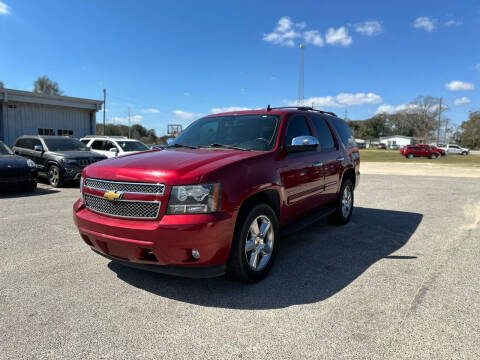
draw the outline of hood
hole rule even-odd
[[[51,152],[51,154],[57,156],[66,158],[71,159],[78,159],[83,158],[81,159],[88,158],[101,158],[103,159],[107,157],[91,151],[63,151],[61,152]]]
[[[27,161],[27,159],[19,156],[13,155],[1,155],[0,158],[0,170],[10,169],[19,169],[28,168]]]
[[[85,171],[84,176],[96,178],[123,181],[154,182],[160,182],[167,185],[178,184],[196,183],[200,181],[202,176],[221,167],[234,162],[264,154],[263,152],[219,149],[168,149],[161,151],[148,151],[109,159],[89,166]]]

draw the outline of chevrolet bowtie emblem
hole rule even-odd
[[[121,200],[123,196],[123,192],[107,191],[109,192],[105,192],[103,196],[109,200],[111,200],[110,201]]]

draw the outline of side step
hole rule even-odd
[[[280,233],[281,237],[292,235],[293,233],[301,231],[310,226],[316,222],[329,215],[335,212],[335,207],[328,207],[330,208],[323,209],[315,212],[290,224],[287,225],[280,229]]]

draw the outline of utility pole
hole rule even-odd
[[[442,104],[442,97],[440,97],[439,104],[438,124],[437,142],[437,146],[440,141],[441,123]]]
[[[128,137],[131,138],[131,127],[130,112],[130,105],[128,108],[128,124],[129,126]]]
[[[103,92],[104,96],[103,111],[103,133],[104,137],[106,135],[105,130],[106,132],[106,90],[104,87]]]
[[[299,47],[300,49],[300,60],[299,79],[298,88],[297,105],[299,106],[303,106],[304,96],[304,54],[305,44],[302,42]]]

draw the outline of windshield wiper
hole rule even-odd
[[[180,148],[182,147],[192,149],[198,149],[198,147],[197,146],[193,146],[181,144],[174,143],[176,144],[169,145],[168,148]]]
[[[216,143],[213,143],[208,146],[208,147],[217,148],[222,148],[238,150],[246,151],[250,151],[251,150],[239,147],[233,145],[229,145]]]

